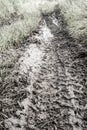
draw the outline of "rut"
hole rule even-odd
[[[61,15],[60,12],[56,11],[52,13],[47,15],[43,15],[43,18],[41,24],[39,28],[39,32],[33,35],[31,39],[31,44],[27,45],[23,54],[19,59],[15,66],[16,68],[18,65],[20,75],[27,75],[28,81],[29,81],[29,85],[24,89],[26,89],[28,93],[26,98],[19,104],[23,106],[23,110],[18,110],[17,109],[16,114],[21,117],[19,118],[13,116],[5,121],[9,128],[9,130],[87,130],[87,75],[86,70],[87,66],[86,61],[86,57],[80,57],[82,56],[80,52],[81,50],[81,46],[76,43],[71,37],[67,35],[66,31],[64,29],[63,20]]]

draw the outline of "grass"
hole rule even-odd
[[[56,5],[58,5],[57,7],[61,9],[61,12],[63,15],[67,24],[66,30],[67,29],[70,35],[76,39],[78,39],[87,35],[87,0],[49,0],[43,0],[45,1],[37,0],[34,1],[30,0],[16,0],[18,1],[10,0],[0,0],[0,48],[6,46],[8,46],[15,42],[18,43],[25,37],[30,34],[32,33],[32,31],[36,30],[38,26],[41,19],[41,13],[46,13],[50,12],[54,10]]]
[[[80,39],[81,37],[85,37],[86,39],[87,33],[87,0],[82,1],[84,0],[56,0],[58,3],[58,8],[62,9],[61,10],[61,12],[63,15],[67,24],[67,30],[68,30],[70,35],[76,39]]]
[[[41,13],[48,13],[54,10],[56,5],[58,5],[57,8],[60,8],[65,20],[67,24],[67,29],[72,37],[78,39],[83,36],[87,35],[87,0],[82,1],[82,0],[34,0],[36,1],[28,0],[4,0],[0,0],[0,47],[11,46],[15,41],[17,45],[24,37],[25,37],[31,34],[33,32],[32,31],[36,30],[38,26],[41,19]],[[0,130],[4,130],[5,128],[4,124],[4,120],[12,116],[12,115],[16,116],[15,114],[17,109],[21,109],[19,103],[18,105],[18,101],[22,102],[21,101],[26,98],[27,95],[26,86],[29,85],[26,75],[20,75],[18,70],[16,69],[18,68],[14,68],[15,62],[17,62],[17,57],[19,56],[20,52],[16,50],[11,52],[11,50],[9,51],[7,50],[4,55],[1,56],[2,53],[3,55],[3,51],[0,53],[0,59],[1,57],[0,64],[0,113]]]
[[[33,1],[31,0],[20,0],[16,1],[12,0],[0,0],[0,47],[2,47],[10,45],[15,42],[17,43],[19,42],[25,37],[30,34],[31,34],[32,31],[36,30],[36,29],[38,26],[41,19],[41,14],[42,12],[45,13],[49,12],[53,10],[57,2],[51,2],[47,0],[44,0],[43,2],[40,0]]]

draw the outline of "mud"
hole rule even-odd
[[[13,85],[13,92],[9,92],[14,95],[14,91],[21,90],[16,95],[18,97],[15,101],[13,96],[12,101],[19,104],[14,105],[15,110],[14,115],[12,112],[4,122],[5,128],[9,130],[87,130],[87,57],[85,56],[86,52],[85,51],[86,49],[76,41],[70,37],[66,31],[64,23],[61,15],[59,11],[56,11],[52,13],[47,15],[44,15],[41,24],[39,28],[39,32],[32,35],[27,41],[24,47],[20,49],[17,60],[14,64],[10,73],[11,80],[8,81],[9,77],[5,77],[2,84],[4,84],[7,80],[9,83],[4,85],[5,88],[8,84],[12,84],[14,80],[16,85]],[[11,96],[9,96],[11,100]]]

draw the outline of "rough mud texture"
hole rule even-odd
[[[31,38],[27,39],[27,44],[14,52],[13,57],[15,54],[17,58],[13,65],[9,67],[7,76],[5,73],[4,79],[1,73],[1,82],[2,86],[0,92],[2,100],[3,108],[1,117],[6,119],[4,121],[0,122],[3,127],[1,130],[5,129],[10,130],[87,130],[87,55],[86,48],[84,48],[69,36],[65,30],[63,20],[60,12],[56,11],[51,14],[45,15],[44,14],[41,24],[39,28],[39,32],[35,33]],[[5,107],[3,102],[7,102],[6,101],[10,103]],[[2,54],[4,58],[9,56]],[[4,101],[3,100],[3,98],[7,99]],[[11,55],[12,57],[12,53],[10,51]],[[3,113],[5,113],[5,118]],[[9,61],[9,59],[6,60]],[[8,90],[5,89],[8,88]]]

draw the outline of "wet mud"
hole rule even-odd
[[[4,124],[6,129],[11,130],[87,130],[87,58],[85,55],[87,54],[85,51],[86,49],[76,41],[67,34],[65,27],[62,17],[59,11],[56,11],[52,13],[47,15],[44,15],[40,24],[39,31],[32,35],[27,42],[23,48],[21,48],[18,54],[18,57],[20,52],[20,56],[14,64],[10,72],[11,82],[8,77],[4,78],[2,85],[7,81],[9,82],[4,85],[5,88],[9,83],[12,84],[14,80],[16,85],[13,85],[13,92],[8,92],[18,97],[17,99],[13,97],[13,101],[19,104],[14,105],[15,109],[15,114],[10,114],[6,120],[5,118]],[[14,94],[14,91],[21,90],[18,95]]]

